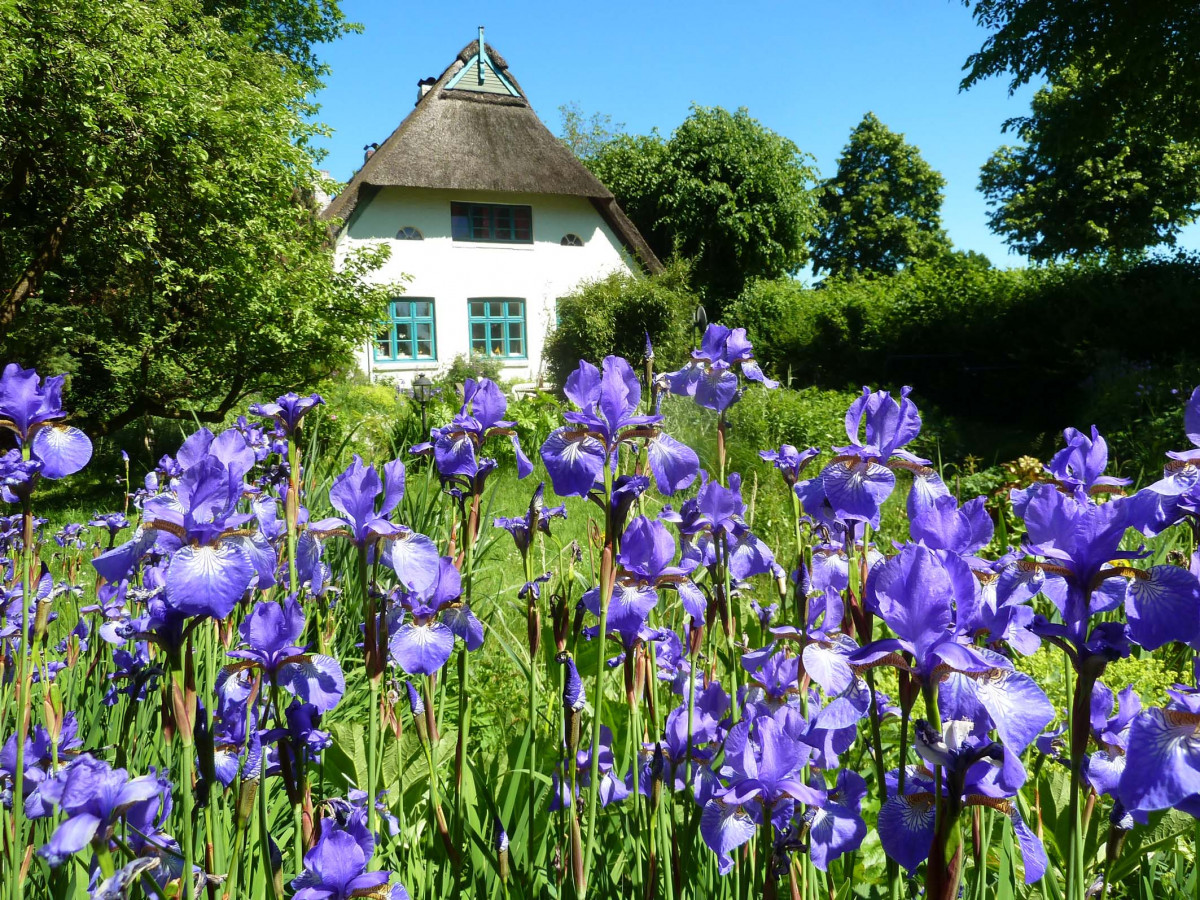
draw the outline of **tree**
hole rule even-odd
[[[230,32],[227,18],[204,14],[197,0],[0,0],[0,357],[73,376],[72,396],[93,429],[110,430],[145,415],[218,421],[248,394],[301,387],[349,362],[353,349],[370,334],[382,310],[385,290],[365,287],[362,278],[384,257],[384,250],[353,256],[336,272],[328,229],[318,218],[313,193],[320,180],[308,142],[320,131],[307,98],[313,71],[270,49],[260,49],[261,35]]]
[[[1038,259],[1096,254],[1129,255],[1161,243],[1173,243],[1180,229],[1200,214],[1200,5],[1171,0],[976,0],[972,13],[979,23],[993,32],[978,52],[967,60],[964,90],[989,77],[1008,73],[1010,90],[1040,78],[1048,83],[1035,97],[1031,114],[1006,124],[1024,143],[1000,149],[985,166],[980,184],[995,209],[991,224],[1010,244]]]
[[[691,259],[694,282],[715,305],[737,295],[749,279],[794,274],[808,260],[807,246],[816,222],[815,170],[792,141],[767,129],[743,108],[733,114],[721,108],[693,106],[690,115],[667,140],[656,132],[643,136],[620,135],[585,161],[601,181],[605,183],[660,257],[680,255]]]
[[[891,275],[914,260],[935,258],[948,252],[951,247],[941,224],[940,211],[943,200],[944,178],[923,159],[918,148],[884,125],[873,113],[868,112],[853,131],[840,157],[836,175],[823,183],[820,201],[822,217],[812,254],[815,271],[841,276],[870,273]]]
[[[1096,254],[1118,257],[1136,256],[1146,248],[1174,242],[1180,230],[1200,214],[1200,141],[1180,140],[1169,122],[1161,122],[1109,91],[1105,73],[1068,68],[1059,72],[1057,84],[1039,90],[1032,101],[1032,114],[1014,122],[1022,144],[1000,148],[982,168],[980,186],[992,209],[988,219],[992,230],[1005,236],[1005,242],[1034,259],[1081,258]],[[1151,106],[1159,105],[1160,93],[1152,90]]]
[[[624,133],[624,123],[613,123],[611,115],[603,113],[595,112],[588,116],[583,112],[577,102],[560,105],[561,132],[560,139],[575,156],[581,160],[589,160]]]

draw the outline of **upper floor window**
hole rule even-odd
[[[396,233],[396,240],[423,240],[424,238],[420,230],[413,226],[404,226]]]
[[[383,322],[374,342],[374,357],[376,361],[436,361],[436,337],[433,299],[405,299],[390,300],[387,320]]]
[[[562,238],[560,242],[561,246],[578,247],[582,247],[585,243],[579,235],[572,233],[567,233]]]
[[[532,243],[532,213],[531,206],[451,202],[452,236],[455,241],[519,243]]]

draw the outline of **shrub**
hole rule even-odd
[[[938,261],[916,264],[894,276],[827,281],[815,289],[789,280],[750,284],[724,318],[730,324],[744,324],[766,370],[787,382],[837,388],[866,383],[885,386],[912,385],[924,408],[931,401],[948,414],[972,420],[1004,420],[1008,434],[1053,435],[1065,423],[1090,426],[1083,413],[1111,406],[1097,402],[1108,372],[1136,366],[1160,367],[1175,363],[1194,374],[1199,360],[1188,328],[1140,328],[1140,321],[1189,322],[1200,307],[1200,256],[1184,254],[1121,265],[1051,265],[1028,269],[994,269],[979,257],[956,253]],[[1101,429],[1120,426],[1129,409],[1118,404],[1111,420],[1094,420]],[[1012,457],[1025,448],[1008,446],[1000,453]],[[988,437],[1002,443],[1007,435],[993,434]]]
[[[550,379],[560,386],[583,358],[598,362],[611,353],[634,360],[642,359],[646,333],[653,342],[657,369],[661,371],[680,367],[689,353],[692,318],[699,297],[688,287],[688,269],[683,263],[674,263],[663,273],[650,276],[615,273],[601,280],[586,283],[573,293],[560,299],[558,307],[559,321],[549,333],[544,355]]]
[[[469,379],[479,380],[485,378],[499,382],[502,374],[502,359],[489,357],[479,354],[458,354],[444,371],[439,372],[435,380],[438,387],[452,391]]]

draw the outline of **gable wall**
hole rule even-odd
[[[446,368],[456,355],[469,353],[468,299],[474,297],[509,297],[525,299],[527,359],[505,363],[504,377],[538,381],[546,332],[555,322],[555,299],[570,292],[583,280],[603,277],[614,271],[636,271],[636,266],[588,199],[570,196],[398,188],[384,188],[357,210],[339,240],[339,255],[355,245],[385,241],[391,246],[391,260],[374,277],[383,283],[408,277],[405,297],[435,299],[437,362],[424,363],[376,361],[371,347],[364,348],[357,358],[361,369],[375,379],[391,379],[407,386],[418,372]],[[453,241],[451,234],[450,203],[456,201],[531,205],[534,243],[530,244],[496,244]],[[426,238],[421,241],[394,240],[396,232],[404,226],[416,226]],[[559,240],[569,231],[584,239],[584,247],[562,247]]]

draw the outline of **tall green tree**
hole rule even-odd
[[[951,249],[940,218],[945,180],[902,135],[892,131],[870,111],[854,129],[839,159],[836,175],[823,183],[820,201],[821,221],[812,252],[814,271],[840,277],[872,273],[890,275],[915,260],[936,258]]]
[[[625,123],[614,123],[610,114],[597,112],[587,115],[576,101],[559,106],[560,121],[560,140],[580,160],[590,159],[625,132]]]
[[[739,293],[750,278],[772,278],[795,273],[808,259],[808,245],[816,224],[815,173],[810,159],[791,141],[763,126],[743,108],[733,113],[718,107],[693,106],[690,116],[666,139],[656,132],[641,136],[619,135],[584,161],[612,191],[659,257],[678,255],[691,259],[694,282],[716,306]]]
[[[1011,245],[1037,259],[1096,255],[1130,256],[1156,245],[1173,243],[1180,229],[1200,216],[1200,6],[1178,0],[975,0],[972,15],[993,33],[967,62],[964,89],[992,76],[1008,75],[1010,90],[1044,79],[1047,84],[1036,94],[1030,115],[1012,120],[1005,128],[1016,132],[1022,143],[1001,148],[984,167],[980,185],[993,208],[991,225]]]
[[[0,357],[73,375],[72,395],[93,428],[112,429],[143,415],[218,420],[250,393],[302,386],[346,363],[380,316],[385,290],[366,286],[363,278],[382,261],[382,251],[351,256],[338,272],[327,226],[318,219],[313,191],[320,181],[309,142],[319,133],[308,98],[315,70],[276,49],[263,48],[263,34],[232,31],[228,15],[208,15],[197,0],[0,0]]]

